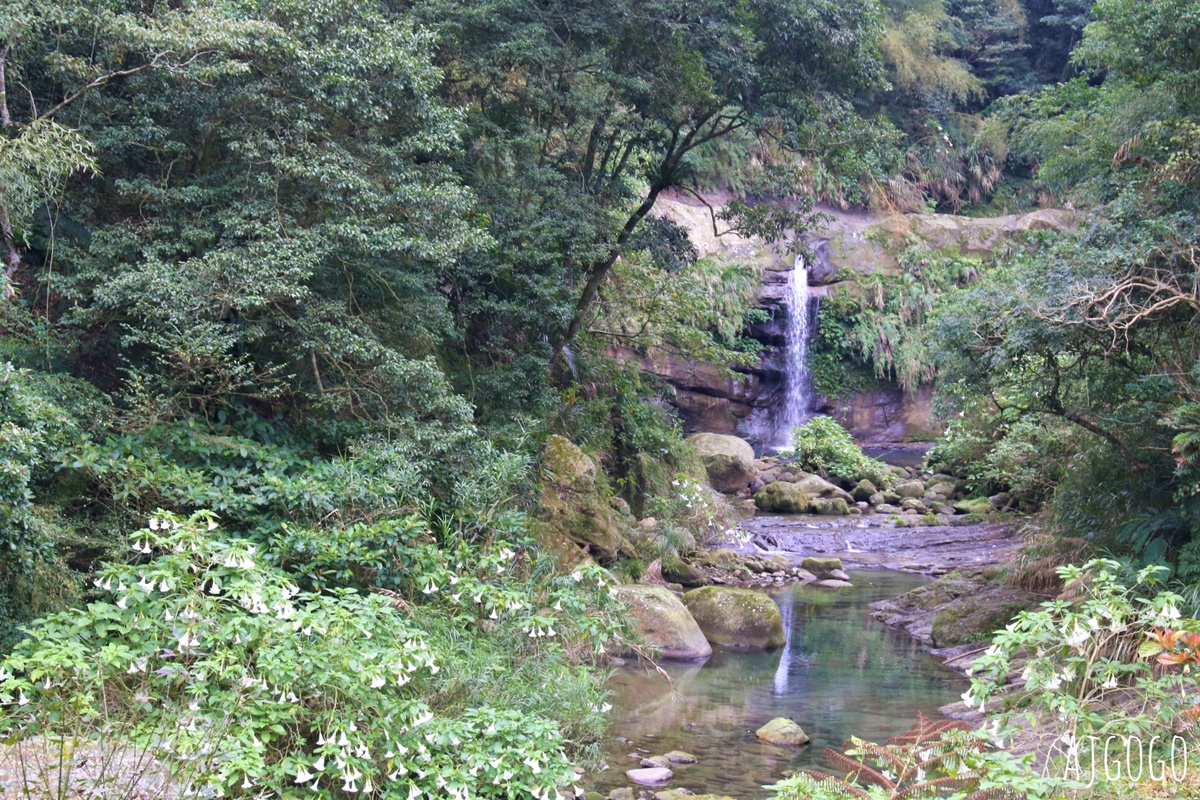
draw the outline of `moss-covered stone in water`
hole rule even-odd
[[[785,641],[782,617],[777,605],[769,596],[756,591],[720,586],[709,586],[690,591],[683,596],[683,602],[710,643],[719,645],[760,649],[772,649],[783,645]]]
[[[819,577],[827,577],[834,570],[843,570],[841,559],[833,558],[807,557],[801,563],[801,568],[810,572]]]
[[[664,587],[648,585],[623,585],[616,588],[617,598],[624,604],[643,640],[655,647],[664,658],[686,660],[696,660],[711,655],[712,650],[704,634],[682,602]]]
[[[810,739],[800,726],[792,720],[784,718],[775,718],[757,730],[755,736],[760,740],[769,744],[784,746],[800,746],[808,743]]]
[[[878,488],[870,480],[862,479],[855,487],[852,493],[853,498],[857,501],[862,502],[869,502],[871,497],[878,493]]]

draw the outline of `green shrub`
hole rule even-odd
[[[828,474],[852,480],[868,479],[880,487],[891,484],[892,477],[887,465],[866,456],[854,442],[849,433],[832,418],[819,416],[792,430],[793,444],[792,454],[801,468],[807,471]]]
[[[499,658],[490,667],[501,674],[477,676],[474,691],[464,691],[461,675],[449,687],[436,677],[444,664],[453,666],[484,626],[496,632],[513,659],[559,663],[551,678],[570,684],[564,654],[581,641],[600,647],[613,630],[587,612],[608,597],[597,569],[540,581],[500,581],[520,557],[504,546],[476,564],[452,562],[419,576],[424,585],[411,600],[342,588],[326,592],[304,591],[249,540],[221,539],[212,515],[204,512],[185,520],[163,513],[132,539],[138,564],[105,566],[95,581],[102,600],[39,620],[2,666],[0,690],[2,732],[32,761],[40,754],[50,768],[32,770],[46,785],[26,784],[26,796],[59,793],[78,762],[78,782],[96,783],[73,753],[94,753],[93,765],[136,761],[137,775],[102,775],[99,782],[131,789],[135,780],[171,780],[183,791],[238,795],[253,790],[286,796],[300,788],[319,799],[375,790],[382,797],[541,797],[574,778],[556,715],[533,714],[498,691],[502,707],[479,693],[510,678]],[[550,702],[560,701],[563,686],[546,690]],[[400,612],[417,607],[418,597],[425,600],[420,616]],[[432,630],[441,647],[433,646],[424,631]]]
[[[1160,567],[1145,567],[1128,581],[1122,563],[1098,558],[1081,566],[1061,566],[1057,572],[1067,587],[1063,597],[1021,613],[993,638],[991,647],[972,665],[973,683],[963,699],[970,705],[978,703],[980,710],[1000,703],[991,713],[993,733],[1003,740],[1037,731],[1051,755],[1063,755],[1076,764],[1088,736],[1140,736],[1170,729],[1195,687],[1191,675],[1156,673],[1139,652],[1151,631],[1169,626],[1179,627],[1181,597],[1164,589],[1158,578],[1167,571]],[[1023,684],[1014,696],[1004,693],[1012,670],[1020,668]]]

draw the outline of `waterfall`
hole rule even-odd
[[[777,413],[774,428],[774,442],[777,447],[791,447],[791,431],[794,426],[801,425],[809,419],[813,399],[811,378],[808,368],[808,354],[814,303],[808,287],[808,271],[803,256],[797,256],[789,276],[786,295],[784,299],[787,312],[784,394],[783,402]]]

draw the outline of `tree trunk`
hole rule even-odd
[[[10,299],[16,296],[15,283],[16,273],[20,266],[20,254],[17,248],[14,234],[7,207],[0,204],[0,256],[4,264],[4,275],[6,279],[3,294],[4,299]]]
[[[642,220],[652,209],[659,195],[666,187],[666,183],[658,182],[652,186],[648,195],[626,222],[613,244],[607,257],[594,263],[589,270],[589,276],[579,300],[573,318],[560,338],[555,344],[552,362],[575,337],[582,326],[598,291],[609,271],[620,255],[622,248]]]

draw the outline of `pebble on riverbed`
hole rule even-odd
[[[669,768],[663,767],[653,767],[651,768],[632,769],[626,771],[627,778],[635,783],[643,785],[654,785],[663,784],[667,782],[672,778],[674,773]]]

